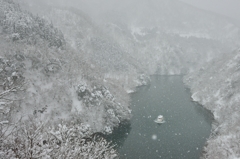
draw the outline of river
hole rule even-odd
[[[168,159],[198,159],[201,155],[202,149],[211,131],[211,127],[212,117],[211,113],[196,103],[192,101],[190,97],[191,95],[188,89],[186,89],[182,81],[182,76],[151,76],[151,85],[138,87],[136,92],[131,95],[132,100],[131,104],[133,116],[131,121],[131,125],[123,125],[116,129],[111,137],[114,143],[118,145],[121,159],[155,159],[159,158]],[[160,125],[154,122],[154,119],[160,114],[164,116],[166,122]]]

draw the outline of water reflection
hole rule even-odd
[[[191,89],[186,88],[185,91],[187,95],[188,93],[189,97],[189,101],[191,101],[192,105],[196,105],[193,107],[195,109],[196,113],[202,116],[203,116],[204,119],[206,123],[210,121],[213,121],[214,119],[214,117],[212,113],[210,112],[212,111],[207,110],[203,107],[201,106],[196,102],[192,101],[190,90]]]
[[[119,149],[123,147],[121,146],[123,146],[126,139],[130,133],[132,128],[130,122],[124,122],[119,125],[119,127],[114,129],[112,134],[106,136],[105,138],[109,141],[116,145],[116,147],[114,148]]]
[[[134,159],[140,158],[144,159],[149,158],[154,159],[156,158],[191,159],[199,158],[206,139],[210,134],[212,117],[207,110],[193,102],[190,97],[190,93],[183,85],[181,76],[153,76],[152,79],[151,85],[147,87],[139,87],[137,92],[132,95],[132,107],[133,117],[131,121],[131,125],[121,127],[115,131],[111,138],[118,145],[121,159]],[[154,121],[160,114],[164,116],[166,122],[160,125],[156,124]]]

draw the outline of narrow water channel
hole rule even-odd
[[[113,142],[119,145],[120,159],[155,159],[159,158],[168,159],[196,159],[200,157],[203,146],[210,134],[212,117],[210,113],[199,105],[191,101],[189,89],[188,91],[182,82],[182,76],[152,76],[152,80],[151,85],[139,87],[136,93],[131,94],[132,101],[131,105],[132,109],[133,117],[131,121],[131,126],[122,126],[114,132],[112,136]],[[166,122],[160,125],[159,125],[153,121],[160,114],[164,116]]]

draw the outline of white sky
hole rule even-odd
[[[240,21],[240,0],[179,0],[195,6],[202,9],[209,10],[213,12],[219,13],[230,17],[239,21]]]

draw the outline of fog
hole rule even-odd
[[[121,7],[122,6],[126,6],[130,7],[127,9],[133,8],[140,3],[145,2],[142,0],[133,0],[129,1],[125,0],[118,1],[120,0],[87,0],[89,1],[81,0],[55,0],[51,1],[46,1],[46,3],[55,5],[68,6],[73,6],[92,13],[96,13],[96,14],[103,10],[107,9],[111,9],[113,10]],[[240,21],[240,1],[238,0],[178,0],[194,6],[200,9],[202,9],[214,12],[218,14],[224,15]],[[164,0],[148,0],[147,3],[155,3]]]
[[[131,105],[131,94],[146,85],[141,94],[149,100],[154,101],[151,97],[167,99],[175,102],[166,104],[161,100],[156,102],[156,107],[160,109],[139,117],[140,128],[146,119],[153,127],[163,131],[166,135],[173,133],[171,138],[165,142],[175,144],[174,138],[178,137],[188,144],[196,138],[194,132],[191,139],[186,133],[177,132],[182,128],[177,122],[185,123],[192,122],[190,118],[179,119],[174,113],[187,112],[181,96],[182,92],[177,93],[175,84],[180,82],[183,91],[190,90],[186,95],[189,103],[196,102],[200,104],[195,106],[207,108],[213,117],[212,129],[204,147],[194,147],[190,145],[184,153],[187,155],[195,151],[202,153],[189,158],[197,158],[201,156],[207,159],[231,159],[240,157],[239,147],[240,139],[239,134],[240,112],[239,106],[240,100],[240,72],[240,29],[236,22],[239,18],[239,1],[207,0],[78,0],[0,0],[0,141],[5,141],[0,143],[0,158],[63,158],[104,158],[115,159],[118,155],[117,149],[112,148],[109,141],[102,141],[103,137],[110,134],[117,128],[124,124],[135,126],[132,117],[135,113]],[[137,132],[138,137],[146,137],[146,140],[152,140],[156,146],[155,152],[160,152],[159,146],[166,147],[162,142],[157,140],[157,133],[152,133],[149,128],[151,136],[147,137],[143,132]],[[167,87],[160,89],[159,85],[166,86],[165,79],[156,85],[151,78],[154,74],[167,79],[178,77],[178,82],[172,80]],[[148,102],[140,106],[137,99],[136,107],[142,111],[154,109],[152,105]],[[203,123],[193,116],[205,117],[196,110],[197,114],[190,113],[199,125]],[[177,128],[175,132],[166,133],[166,127]],[[160,115],[166,116],[166,122],[163,127],[155,124],[165,121]],[[191,124],[187,124],[189,133],[193,133]],[[135,145],[146,148],[145,142]],[[177,94],[167,93],[170,88]],[[175,105],[174,110],[170,111],[169,107]],[[147,92],[149,88],[153,90],[153,94]],[[120,136],[127,138],[128,132]],[[166,156],[175,150],[168,150]],[[168,118],[177,118],[169,122]],[[17,126],[11,130],[12,125]]]
[[[204,9],[207,10],[220,14],[230,17],[239,21],[240,21],[240,1],[238,0],[179,0],[192,5],[198,8]]]

